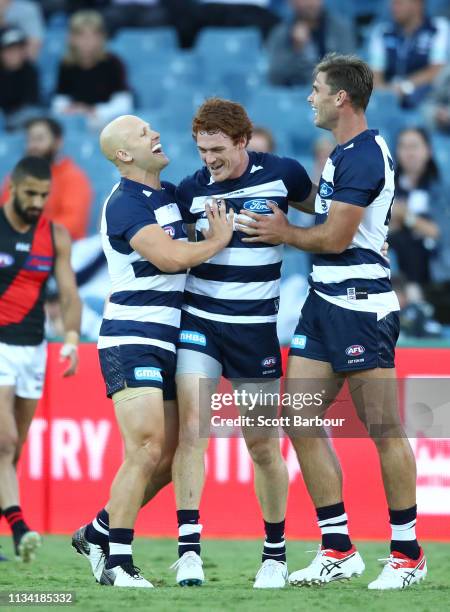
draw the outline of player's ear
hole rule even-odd
[[[17,185],[11,180],[10,182],[9,189],[10,195],[13,197],[11,198],[15,198],[17,193]]]
[[[130,162],[134,159],[133,158],[130,153],[123,149],[118,149],[116,152],[116,158],[120,161],[125,163]]]
[[[242,136],[238,141],[237,144],[239,149],[244,149],[247,147],[248,143],[246,136]]]
[[[345,100],[348,99],[348,95],[346,91],[344,90],[339,90],[336,95],[335,104],[335,105],[339,107],[342,106]]]

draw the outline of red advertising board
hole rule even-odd
[[[58,360],[59,345],[50,345],[45,393],[33,422],[19,469],[21,486],[22,502],[26,518],[33,528],[50,533],[68,533],[92,518],[108,499],[109,486],[122,457],[122,445],[114,419],[112,404],[105,396],[95,345],[82,345],[80,351],[80,369],[75,377],[66,380],[61,377],[62,367]],[[262,520],[253,489],[252,467],[242,438],[216,438],[211,441],[207,455],[207,478],[201,512],[205,536],[232,537],[257,537],[262,535]],[[342,463],[344,475],[345,500],[352,535],[356,538],[385,539],[390,534],[378,460],[373,443],[365,438],[335,438],[334,445]],[[450,440],[418,438],[412,441],[418,464],[419,537],[440,540],[450,540]],[[318,538],[314,510],[302,480],[295,454],[289,442],[284,438],[281,443],[289,471],[290,485],[287,519],[287,535],[296,538]],[[404,378],[425,377],[450,378],[450,349],[398,349],[398,375]],[[137,525],[137,534],[176,536],[176,525],[173,489],[169,485],[140,514]]]

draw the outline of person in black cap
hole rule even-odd
[[[38,73],[36,67],[27,59],[27,39],[23,31],[16,27],[7,27],[0,30],[0,109],[4,115],[7,129],[13,130],[21,127],[35,110],[39,103],[39,96]]]

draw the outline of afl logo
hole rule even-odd
[[[350,345],[345,351],[345,353],[349,356],[357,356],[361,355],[365,352],[365,348],[361,345]]]
[[[3,268],[11,266],[14,262],[14,257],[7,253],[0,253],[0,268]]]
[[[322,198],[326,198],[330,196],[333,192],[333,188],[328,184],[325,182],[321,184],[320,188],[319,193]]]
[[[175,235],[175,230],[173,226],[169,225],[163,228],[166,233],[167,234],[171,237],[173,238]]]
[[[271,208],[268,205],[269,203],[277,206],[277,203],[275,201],[263,199],[255,199],[244,202],[243,208],[252,212],[260,214],[271,214],[272,212]]]
[[[263,367],[270,367],[276,365],[277,360],[276,356],[271,356],[263,359],[262,364]]]

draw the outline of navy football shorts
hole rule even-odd
[[[279,379],[282,374],[280,348],[275,323],[242,324],[226,323],[208,320],[183,311],[181,321],[180,337],[177,348],[200,352],[210,356],[219,362],[222,366],[222,374],[226,379],[245,378],[256,378]]]
[[[391,312],[383,318],[377,321],[377,313],[356,311],[337,306],[324,299],[311,290],[302,309],[301,317],[297,326],[292,340],[289,354],[330,363],[335,372],[355,371],[376,368],[394,368],[395,347],[399,333],[399,318],[397,312]]]
[[[164,400],[174,400],[176,396],[175,381],[175,374],[176,358],[175,353],[150,345],[125,344],[107,348],[99,349],[99,357],[102,374],[106,385],[106,392],[108,397],[127,387],[154,387],[162,389]]]

